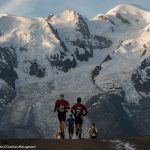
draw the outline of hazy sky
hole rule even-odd
[[[25,16],[30,17],[47,17],[50,13],[54,14],[59,13],[63,11],[68,8],[69,8],[73,9],[77,11],[81,14],[88,18],[91,18],[95,16],[100,13],[105,13],[109,10],[115,6],[119,4],[132,4],[137,5],[149,11],[150,11],[150,1],[148,0],[0,0],[0,13],[9,13],[17,15]]]

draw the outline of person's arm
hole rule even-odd
[[[88,112],[87,113],[87,109],[85,105],[84,107],[84,111],[85,111],[83,115],[84,116],[86,116]]]
[[[70,102],[66,101],[66,109],[70,109],[69,103]]]
[[[96,133],[98,134],[98,130],[95,126]]]
[[[71,112],[74,116],[75,114],[74,109],[74,105],[71,109]]]
[[[58,136],[58,132],[56,132],[55,136],[56,140]]]
[[[88,131],[89,134],[91,132],[91,128],[89,128]]]
[[[68,120],[67,118],[66,125],[67,127],[68,125]]]
[[[57,100],[55,103],[54,112],[56,112],[57,108]]]

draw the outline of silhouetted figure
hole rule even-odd
[[[92,125],[88,130],[89,135],[90,139],[96,139],[98,135],[98,130],[95,125],[94,122]]]
[[[77,103],[73,105],[71,109],[71,113],[74,114],[75,120],[76,135],[80,138],[79,139],[81,138],[82,129],[83,117],[87,115],[87,110],[85,105],[81,103],[81,99],[79,96],[77,99]]]
[[[68,128],[69,138],[70,139],[72,139],[74,132],[75,119],[74,119],[72,114],[69,115],[71,116],[67,119],[66,124]]]
[[[63,140],[64,138],[64,132],[66,117],[66,113],[69,111],[66,109],[70,109],[69,104],[69,102],[68,101],[64,99],[64,95],[62,95],[64,94],[60,95],[60,99],[56,100],[55,105],[54,112],[58,111],[56,112],[58,112],[58,117],[60,124],[60,128],[62,135]]]
[[[62,134],[60,128],[56,133],[55,137],[56,136],[55,138],[58,139],[62,139]]]

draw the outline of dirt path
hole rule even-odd
[[[150,144],[150,136],[147,136],[143,137],[138,137],[126,138],[107,140],[97,140],[99,139],[93,140],[86,139],[76,140],[64,140],[46,139],[32,139],[8,140],[0,140],[0,150],[4,150],[6,149],[5,147],[9,148],[11,150],[17,150],[15,149],[22,150],[149,150]],[[10,147],[11,146],[19,146],[21,147],[20,148]],[[23,148],[22,146],[27,146]]]
[[[115,146],[112,144],[114,143],[100,142],[100,140],[86,140],[82,139],[84,140],[4,140],[0,141],[0,146],[9,146],[13,145],[17,146],[19,145],[23,146],[33,146],[32,148],[28,148],[30,150],[115,150]],[[15,150],[13,149],[13,146],[11,150]],[[17,148],[20,150],[22,148]],[[4,150],[4,148],[2,148],[2,150]],[[22,150],[26,149],[25,148],[23,149]],[[1,150],[1,148],[0,149]]]

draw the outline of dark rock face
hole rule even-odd
[[[122,14],[118,13],[117,12],[116,17],[122,21],[122,23],[127,24],[131,25],[129,24],[131,24],[129,20],[128,20],[122,16],[120,15]]]
[[[109,18],[109,22],[113,25],[115,26],[116,24],[113,20]]]
[[[52,20],[50,19],[55,15],[51,14],[46,18],[46,21]]]
[[[108,17],[104,15],[99,15],[98,18],[99,20],[106,21],[108,20]]]
[[[60,44],[66,53],[67,51],[68,53],[68,48],[67,50],[66,46],[59,36],[58,31],[55,29],[54,28],[49,22],[47,22],[49,27],[50,28],[52,32],[55,36],[60,42]]]
[[[100,70],[102,69],[101,66],[102,65],[98,65],[98,67],[97,65],[91,73],[91,77],[93,82],[95,83],[95,82],[94,78],[98,75],[99,75]]]
[[[72,45],[76,47],[74,51],[75,51],[76,58],[80,61],[88,61],[89,58],[93,56],[93,48],[90,42],[89,41],[90,37],[90,33],[89,28],[86,22],[83,18],[82,16],[77,13],[76,14],[76,18],[77,16],[78,20],[76,24],[77,28],[76,31],[80,33],[81,35],[80,37],[76,38],[76,40],[75,41],[71,41],[72,44],[74,44]],[[81,49],[83,52],[80,52],[80,47]]]
[[[17,65],[17,58],[15,53],[15,49],[11,48],[7,48],[7,47],[4,48],[0,47],[0,78],[9,84],[9,86],[10,86],[14,88],[15,88],[15,81],[18,77],[16,72],[14,71],[14,67],[18,66]]]
[[[150,66],[149,68],[150,64],[150,58],[145,59],[143,62],[142,62],[140,67],[135,72],[132,76],[131,79],[132,77],[132,81],[135,87],[138,92],[143,92],[147,94],[150,92]]]
[[[15,53],[15,49],[12,47],[0,47],[0,120],[8,104],[14,99],[16,95],[15,88],[15,81],[18,77],[16,72],[15,72],[14,68],[17,67],[17,58]]]
[[[8,86],[4,84],[0,83],[0,113],[2,113],[5,109],[5,108],[7,105],[9,103],[15,98],[16,94],[16,93],[13,89]]]
[[[149,66],[150,66],[150,57],[148,58],[143,60],[143,63],[142,61],[140,69],[144,69]]]
[[[31,63],[29,74],[32,75],[30,76],[34,75],[40,78],[44,77],[45,73],[45,68],[39,66],[39,64],[35,61],[34,61],[32,62]]]
[[[150,102],[149,98],[150,86],[150,66],[150,58],[147,58],[142,62],[140,67],[135,71],[131,77],[133,83],[137,91],[141,97],[139,104],[133,103],[128,103],[124,100],[125,96],[125,92],[123,91],[121,87],[115,87],[115,83],[114,85],[110,82],[112,85],[107,85],[111,87],[106,93],[100,89],[101,93],[90,98],[88,102],[87,101],[87,106],[89,110],[88,116],[91,121],[91,122],[95,122],[100,132],[100,136],[105,138],[126,136],[130,136],[145,135],[150,134],[150,118],[149,120],[150,112]],[[101,68],[101,64],[95,68],[92,73],[92,77],[93,81],[96,76],[100,73]],[[106,62],[110,60],[111,60],[111,56],[109,54],[102,63]]]
[[[55,36],[56,38],[60,40],[60,38],[58,34],[57,30],[55,30],[53,26],[48,22],[47,23],[52,32]]]
[[[59,35],[56,29],[54,29],[54,27],[48,22],[47,22],[52,32],[55,36],[60,42],[60,44],[64,51],[59,51],[59,53],[56,53],[58,52],[52,54],[51,56],[47,56],[47,58],[53,67],[57,68],[59,70],[66,72],[70,69],[76,67],[77,63],[76,62],[75,56],[70,54],[68,49],[67,48],[65,44],[61,39],[59,36]]]
[[[126,109],[127,108],[129,112],[130,110],[131,117],[134,123],[134,125],[138,130],[140,135],[145,135],[150,134],[150,102],[149,98],[150,88],[150,56],[142,61],[141,66],[133,73],[131,78],[134,86],[136,90],[139,94],[141,97],[139,104],[126,105]]]
[[[144,56],[146,54],[147,50],[146,48],[144,51],[143,49],[143,52],[141,56]]]
[[[16,95],[15,88],[15,81],[18,77],[16,72],[15,72],[14,68],[17,67],[17,58],[15,53],[15,49],[12,47],[0,47],[0,120],[5,110],[9,103],[14,99]]]
[[[6,82],[12,87],[15,88],[15,80],[17,79],[17,75],[15,71],[14,70],[4,63],[0,61],[0,78],[4,80]]]
[[[100,37],[96,35],[95,34],[94,38],[92,38],[87,24],[85,20],[86,19],[83,19],[81,15],[78,14],[77,30],[75,30],[81,33],[81,37],[76,39],[75,41],[71,41],[72,45],[76,47],[75,50],[75,54],[77,59],[81,61],[88,61],[89,58],[93,56],[93,49],[101,49],[110,47],[113,44],[112,41],[107,39],[103,37]],[[80,52],[80,48],[79,50],[80,47],[84,52]]]
[[[86,22],[82,17],[82,16],[78,14],[78,18],[77,27],[78,25],[77,32],[78,30],[81,34],[82,32],[82,36],[87,39],[91,38],[90,37],[89,27],[88,26]]]
[[[111,46],[113,45],[111,44],[113,44],[111,40],[107,39],[106,38],[95,35],[94,38],[93,45],[92,43],[93,48],[100,49],[107,48]]]
[[[61,52],[58,54],[54,54],[50,56],[47,57],[47,58],[50,62],[53,67],[55,67],[60,70],[66,72],[71,68],[77,67],[76,66],[76,61],[74,55],[69,56],[71,57],[71,59],[67,58],[69,59],[65,58],[67,55],[71,55],[68,53]]]
[[[112,59],[110,55],[106,55],[108,56],[104,59],[103,63],[111,60]]]
[[[54,137],[55,132],[57,127],[55,128],[51,128],[51,123],[54,123],[50,116],[52,116],[55,114],[49,114],[47,118],[44,114],[48,111],[47,110],[51,104],[49,103],[43,103],[42,101],[41,106],[44,108],[40,109],[38,107],[40,102],[38,100],[36,101],[31,99],[29,100],[25,99],[27,100],[23,100],[14,102],[13,103],[12,107],[7,107],[7,108],[4,113],[1,117],[0,124],[0,138],[4,139],[5,138],[29,138],[50,138]],[[48,123],[50,120],[50,124]],[[43,114],[42,116],[40,115]]]
[[[98,74],[99,76],[99,72],[100,72],[102,68],[101,65],[106,62],[111,60],[111,56],[109,55],[107,55],[105,59],[103,60],[105,61],[101,61],[103,62],[99,65],[98,65],[92,70],[91,75],[92,80],[95,85],[95,81],[94,79]]]
[[[11,67],[17,67],[17,57],[15,53],[15,49],[12,47],[7,48],[9,47],[3,47],[5,48],[0,47],[0,57],[1,61],[2,59],[6,61],[7,64]]]
[[[48,25],[51,29],[52,32],[55,36],[60,42],[61,47],[62,45],[63,50],[55,53],[50,56],[47,57],[53,67],[54,67],[65,72],[66,72],[70,69],[76,67],[77,63],[77,60],[82,61],[88,61],[91,56],[92,58],[93,54],[93,50],[96,49],[101,49],[110,47],[113,44],[111,40],[108,39],[103,37],[97,36],[92,37],[87,23],[85,18],[84,18],[79,14],[76,12],[72,10],[67,10],[71,13],[73,13],[75,22],[76,23],[75,30],[75,38],[73,39],[67,39],[67,37],[64,41],[59,37],[61,37],[57,31],[51,24],[51,18],[53,18],[53,16],[49,16],[46,20],[48,24]],[[71,45],[71,49],[70,48],[67,47],[68,43]],[[71,51],[71,53],[70,54],[70,49]]]
[[[99,137],[105,138],[127,136],[135,135],[137,134],[136,130],[133,125],[130,119],[124,110],[122,104],[124,101],[124,95],[125,95],[124,91],[120,89],[121,92],[118,94],[108,93],[104,94],[104,93],[91,97],[87,103],[88,111],[88,116],[92,123],[94,121],[99,131]]]
[[[88,61],[89,57],[91,57],[93,54],[93,50],[91,45],[87,40],[83,40],[77,39],[76,41],[72,41],[73,45],[80,48],[82,48],[84,51],[84,53],[80,53],[80,50],[77,48],[76,49],[75,54],[78,60],[83,61]]]
[[[36,124],[35,126],[34,116],[31,108],[31,111],[29,113],[29,117],[27,121],[23,120],[18,120],[21,122],[17,123],[18,125],[15,124],[11,122],[9,116],[10,118],[9,112],[6,111],[5,113],[5,118],[4,117],[0,120],[4,122],[0,124],[1,126],[0,131],[0,135],[3,135],[1,136],[0,137],[0,138],[4,139],[13,138],[40,138],[44,137],[41,130],[40,129]],[[8,120],[8,121],[5,120],[9,119]],[[8,115],[6,115],[7,114],[8,112]],[[10,109],[9,111],[11,111]],[[23,111],[22,113],[24,113]],[[24,115],[26,115],[25,113]]]
[[[42,134],[42,133],[39,128],[35,125],[34,124],[34,119],[32,115],[32,114],[31,112],[27,122],[26,123],[25,125],[24,122],[26,121],[18,120],[22,122],[18,123],[17,122],[18,126],[12,123],[11,122],[9,117],[11,116],[7,115],[6,116],[7,112],[5,112],[5,119],[4,117],[0,120],[4,122],[5,123],[1,123],[1,128],[2,128],[4,129],[0,129],[0,138],[4,139],[9,138],[39,138],[43,137]],[[8,121],[5,120],[8,119]]]
[[[138,103],[140,104],[133,104],[135,103],[128,104],[124,104],[125,109],[129,112],[130,112],[130,119],[131,119],[134,126],[138,132],[138,135],[149,135],[150,133],[150,100],[148,99],[143,99]]]

